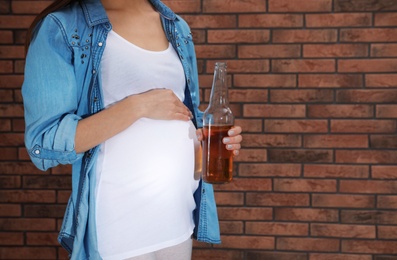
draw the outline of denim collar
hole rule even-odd
[[[100,0],[83,0],[81,1],[87,24],[91,27],[100,24],[104,23],[109,22],[106,12]],[[159,0],[150,0],[150,1],[157,11],[165,18],[169,20],[176,20],[176,14],[168,7]]]

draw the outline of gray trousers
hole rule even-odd
[[[180,244],[150,253],[130,258],[124,260],[191,260],[192,252],[192,239],[190,238],[184,242]]]

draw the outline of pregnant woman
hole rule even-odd
[[[32,160],[38,168],[44,170],[62,164],[72,164],[72,191],[59,236],[59,241],[70,254],[72,259],[161,259],[186,260],[191,258],[192,238],[209,243],[220,243],[219,228],[212,186],[195,177],[195,152],[201,141],[202,112],[198,110],[199,103],[198,78],[194,48],[189,27],[184,20],[173,12],[159,0],[64,0],[54,2],[35,19],[28,33],[27,41],[28,51],[22,92],[24,101],[26,126],[25,143]],[[229,137],[224,139],[225,146],[237,155],[240,148],[241,128],[237,126],[229,130]]]

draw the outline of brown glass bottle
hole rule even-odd
[[[203,117],[203,154],[202,158],[203,162],[202,173],[203,180],[208,183],[226,183],[232,181],[233,165],[233,155],[232,151],[227,150],[225,145],[222,141],[224,137],[228,136],[228,131],[234,124],[234,117],[232,112],[229,107],[227,83],[227,76],[226,63],[218,62],[215,65],[214,76],[209,105],[205,111]]]

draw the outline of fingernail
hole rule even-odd
[[[230,138],[224,138],[223,141],[225,144],[229,142],[230,142]]]
[[[228,135],[234,135],[234,130],[229,130],[228,133]]]
[[[227,149],[232,149],[233,146],[231,145],[227,145]]]

